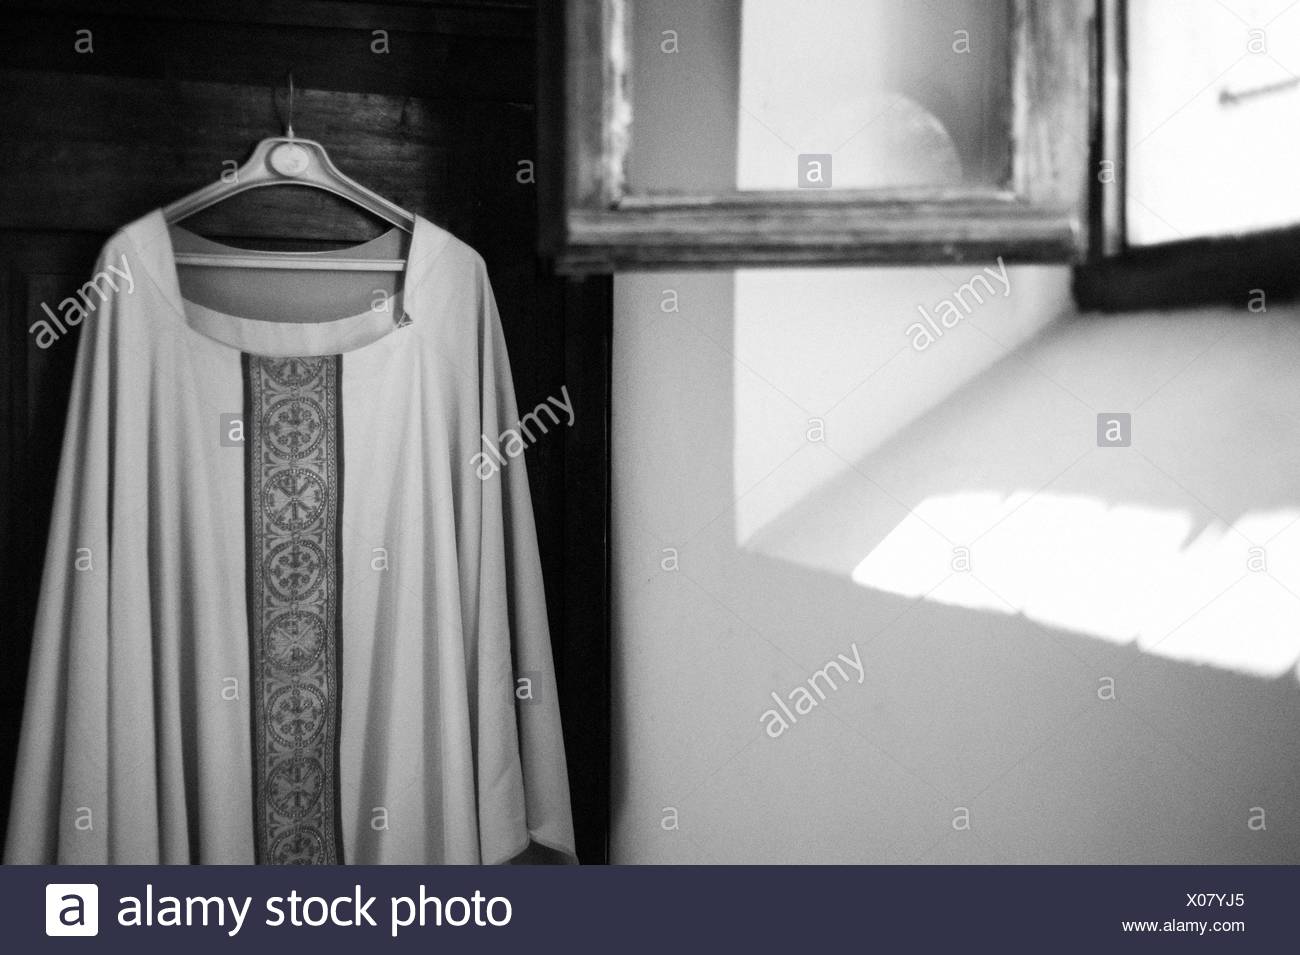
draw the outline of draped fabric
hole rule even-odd
[[[556,690],[528,482],[522,459],[513,458],[484,476],[475,456],[519,420],[500,322],[481,257],[424,218],[417,221],[400,290],[379,308],[331,322],[297,323],[235,317],[182,299],[169,228],[157,210],[113,235],[101,253],[95,276],[112,276],[82,323],[38,611],[5,857],[7,863],[494,863],[537,858],[576,862]]]

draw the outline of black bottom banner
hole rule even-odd
[[[1295,951],[1298,869],[1294,867],[677,867],[162,867],[10,867],[0,869],[6,951],[42,951],[243,952],[391,950],[477,952],[731,951],[790,952],[851,944],[851,951]]]

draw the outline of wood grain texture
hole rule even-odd
[[[1095,26],[1092,0],[1013,0],[1013,178],[1016,195],[1029,202],[1074,206],[1082,213],[1086,200],[1090,134],[1089,128]]]
[[[409,0],[403,3],[354,2],[350,0],[223,0],[219,3],[162,5],[152,0],[2,0],[0,8],[10,11],[25,11],[49,14],[101,15],[118,21],[138,17],[190,22],[226,22],[245,26],[276,25],[293,27],[322,26],[359,29],[380,26],[400,30],[451,36],[509,36],[532,41],[531,23],[537,0]]]
[[[242,163],[255,140],[278,131],[276,114],[266,90],[232,84],[169,81],[0,70],[0,117],[8,147],[0,153],[0,228],[52,228],[109,231],[167,197],[179,196],[217,178],[232,163]],[[474,203],[475,190],[498,189],[521,200],[502,226],[511,228],[531,206],[531,194],[515,181],[519,161],[533,158],[531,108],[513,104],[477,103],[472,111],[459,104],[362,93],[340,93],[307,89],[296,96],[295,129],[324,143],[339,167],[405,207],[420,210],[436,220],[454,219],[457,206]],[[366,216],[345,205],[332,206],[323,192],[306,201],[296,189],[253,190],[237,217],[267,224],[267,234],[311,238],[361,236]],[[239,234],[230,216],[214,215],[202,221],[218,235]],[[493,143],[485,140],[482,130],[499,131]]]
[[[1002,257],[1013,262],[1065,261],[1076,255],[1080,244],[1076,211],[998,200],[869,204],[855,208],[832,202],[805,202],[781,207],[760,200],[731,203],[717,196],[694,205],[655,205],[597,212],[570,211],[568,244],[559,261],[561,269],[578,273],[626,268],[686,268],[753,265],[954,262]]]
[[[200,4],[118,3],[119,12],[106,11],[94,3],[10,4],[0,42],[1,63],[7,68],[240,83],[271,87],[282,84],[290,68],[303,88],[531,103],[533,99],[533,12],[485,7],[483,20],[496,22],[497,30],[444,33],[439,26],[452,15],[441,8],[373,5],[355,12],[349,3],[312,3],[279,3],[261,10],[258,18],[240,19],[235,9],[263,8],[262,4]],[[90,30],[93,52],[78,52],[75,45],[79,30]],[[451,13],[465,25],[475,17],[473,9],[454,8]],[[382,44],[376,42],[375,30],[386,31]]]
[[[565,152],[560,165],[565,170],[566,200],[572,208],[599,209],[612,206],[622,195],[621,159],[616,126],[620,121],[616,114],[620,84],[625,83],[627,55],[625,33],[613,28],[627,22],[617,18],[622,0],[579,0],[567,4],[565,11],[565,95],[568,106],[565,125]]]

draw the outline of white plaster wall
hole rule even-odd
[[[1300,862],[1300,509],[1299,316],[1294,308],[1236,309],[1100,318],[1072,314],[1066,269],[1018,267],[923,351],[909,327],[993,262],[931,268],[790,270],[618,275],[615,294],[614,449],[615,755],[614,862]],[[725,184],[737,141],[736,124],[708,119],[728,97],[706,92],[698,111],[663,74],[638,83],[641,182],[690,184],[689,167]],[[775,738],[769,714],[839,653],[860,663]],[[1132,447],[1098,448],[1097,414],[1132,414]],[[699,23],[691,41],[725,45],[726,31]]]

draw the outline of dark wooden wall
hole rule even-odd
[[[485,256],[500,308],[521,409],[534,406],[567,386],[575,404],[575,426],[537,441],[527,452],[556,655],[580,856],[585,863],[605,861],[608,816],[608,694],[606,549],[609,280],[564,281],[536,257],[537,186],[519,173],[536,157],[536,16],[532,0],[422,0],[378,4],[334,0],[266,0],[171,4],[129,0],[31,0],[0,4],[0,178],[0,516],[6,601],[0,630],[0,813],[7,814],[34,612],[76,337],[68,336],[42,351],[28,331],[44,302],[55,303],[86,280],[103,239],[121,225],[218,177],[226,161],[242,162],[254,141],[283,128],[285,74],[295,75],[294,132],[323,142],[342,171],[456,234]],[[310,190],[278,189],[246,193],[186,222],[202,235],[264,247],[319,248],[365,241],[385,228],[339,200]],[[92,51],[77,52],[78,41],[88,29]]]

